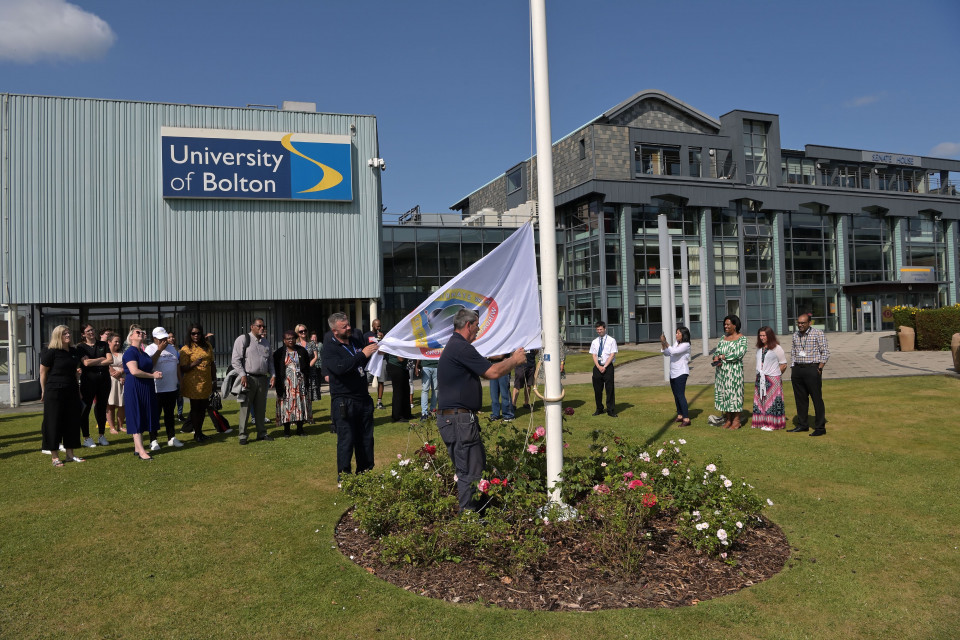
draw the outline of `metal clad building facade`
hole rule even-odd
[[[273,324],[270,339],[278,344],[282,330],[302,321],[322,331],[325,315],[333,310],[347,310],[355,324],[368,323],[382,292],[380,169],[368,162],[379,157],[376,117],[263,108],[218,107],[96,99],[0,94],[0,242],[4,256],[0,263],[0,304],[13,306],[20,315],[21,379],[36,379],[35,356],[49,338],[49,324],[63,322],[78,332],[80,323],[100,318],[125,335],[128,320],[176,323],[179,332],[205,314],[218,313],[218,361],[249,322],[248,313],[264,313]],[[351,201],[191,198],[163,198],[162,127],[225,131],[243,140],[245,132],[268,132],[336,136],[350,147]],[[5,314],[5,326],[0,327],[0,386],[9,381],[6,368],[10,314]],[[136,315],[137,305],[146,305],[151,311]]]

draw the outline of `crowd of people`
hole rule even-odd
[[[384,336],[379,319],[372,322],[372,330],[362,334],[352,328],[346,315],[338,312],[328,319],[329,330],[321,341],[301,323],[283,333],[283,345],[273,350],[267,341],[265,320],[257,317],[232,346],[230,368],[219,391],[211,337],[198,322],[189,327],[187,343],[178,349],[174,333],[159,325],[149,333],[137,324],[130,326],[124,343],[113,329],[97,330],[88,323],[81,328],[82,341],[75,345],[69,327],[57,325],[40,357],[41,398],[44,408],[42,443],[56,468],[67,462],[85,462],[74,452],[81,447],[109,446],[106,432],[131,435],[138,460],[153,460],[151,453],[160,450],[161,416],[167,447],[183,447],[176,434],[176,420],[184,422],[182,430],[200,444],[210,438],[202,432],[207,415],[215,415],[222,395],[235,394],[239,402],[238,444],[247,445],[252,422],[258,441],[273,441],[266,428],[269,389],[275,390],[275,418],[285,437],[306,435],[304,426],[313,422],[313,402],[321,397],[321,384],[329,384],[332,427],[338,438],[338,473],[350,473],[353,459],[359,472],[373,467],[373,410],[383,408],[383,379],[388,376],[393,387],[391,420],[406,421],[414,419],[413,379],[421,379],[420,419],[438,417],[442,436],[452,454],[460,455],[465,479],[473,476],[475,441],[463,437],[461,419],[444,417],[468,413],[477,417],[480,377],[489,379],[492,419],[509,421],[515,418],[520,391],[524,393],[523,409],[531,409],[530,391],[535,385],[537,351],[523,351],[477,359],[474,348],[442,351],[457,352],[457,373],[444,372],[444,359],[420,361],[388,354],[378,377],[363,370]],[[800,314],[792,341],[792,381],[797,408],[795,432],[809,431],[809,402],[814,402],[815,420],[812,437],[826,434],[821,380],[829,352],[823,332],[810,326],[810,314]],[[752,427],[769,432],[787,428],[782,379],[788,365],[786,354],[771,326],[763,326],[757,332]],[[740,429],[744,396],[743,360],[749,347],[738,316],[729,314],[723,321],[724,336],[714,351],[711,364],[715,369],[714,407],[723,414],[717,427]],[[592,375],[597,415],[616,416],[614,377],[617,343],[600,321],[590,351],[594,364]],[[689,328],[678,327],[672,344],[661,334],[661,353],[669,359],[670,383],[676,406],[676,421],[682,428],[692,424],[685,392],[691,354]],[[473,319],[459,317],[451,344],[459,345],[457,335],[470,344]],[[368,389],[373,377],[378,378],[376,408]],[[98,426],[97,441],[92,438],[89,424],[91,412]],[[189,418],[183,419],[183,399],[190,400]]]
[[[796,426],[788,432],[809,432],[809,404],[812,399],[815,412],[815,424],[811,436],[823,436],[826,432],[825,410],[822,395],[822,373],[830,355],[824,331],[810,327],[811,315],[804,313],[797,318],[797,330],[792,337],[792,383],[796,404]],[[757,331],[755,377],[751,427],[766,431],[777,431],[786,429],[786,409],[783,397],[782,377],[788,366],[787,356],[774,330],[767,325]],[[714,407],[723,414],[715,425],[734,430],[740,428],[744,398],[744,371],[743,360],[749,348],[747,337],[741,333],[741,319],[735,315],[727,315],[723,321],[724,335],[713,352],[711,364],[715,369]],[[670,361],[670,382],[677,410],[676,422],[683,426],[691,425],[685,392],[686,382],[689,376],[690,346],[690,331],[681,325],[677,329],[674,344],[670,344],[664,335],[660,335],[661,351]],[[600,394],[597,390],[598,414],[600,410]],[[595,366],[595,388],[597,371]]]

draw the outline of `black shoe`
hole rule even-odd
[[[186,424],[180,429],[181,433],[193,433],[194,429],[192,425]]]
[[[826,434],[826,430],[815,430],[808,435],[811,437],[822,436]]]
[[[206,435],[201,432],[202,433],[196,433],[194,436],[194,441],[197,442],[204,442],[210,439],[210,437]]]
[[[248,440],[244,438],[245,439],[239,439],[238,441],[241,446],[246,445],[248,444]]]
[[[256,437],[257,441],[268,441],[266,442],[274,441],[274,438],[270,436],[265,434],[265,435]]]
[[[594,416],[599,416],[603,414],[604,412],[605,411],[601,408],[599,409],[598,409],[591,415]]]
[[[608,411],[608,416],[611,417],[615,418],[619,415],[615,412],[611,411],[609,413]]]
[[[809,427],[795,427],[795,428],[787,430],[787,432],[804,432],[809,431]]]

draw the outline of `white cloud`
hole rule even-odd
[[[930,152],[929,155],[933,157],[948,158],[960,155],[960,143],[956,142],[942,142],[933,147]]]
[[[47,59],[62,60],[87,60],[101,57],[116,40],[116,35],[104,20],[64,0],[0,0],[0,60],[29,63]]]
[[[882,91],[881,93],[857,97],[847,101],[844,104],[845,107],[852,108],[860,107],[872,104],[880,100],[885,95]]]

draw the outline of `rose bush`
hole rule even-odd
[[[458,514],[454,469],[444,447],[430,440],[436,432],[428,425],[412,424],[422,446],[408,458],[401,455],[387,468],[344,479],[342,487],[354,502],[354,518],[366,532],[379,540],[384,561],[426,564],[475,556],[491,574],[504,575],[532,566],[548,552],[548,537],[578,534],[588,541],[599,562],[619,574],[628,575],[636,571],[645,556],[654,521],[663,526],[665,516],[673,521],[676,532],[701,552],[732,557],[737,539],[758,522],[765,504],[745,480],[728,477],[721,459],[694,463],[685,452],[685,439],[671,439],[649,447],[639,446],[612,432],[593,431],[588,455],[566,459],[558,486],[563,502],[575,509],[567,512],[546,500],[546,431],[542,426],[524,430],[514,423],[489,422],[481,428],[488,456],[485,474],[476,485],[476,497],[483,506],[481,513]]]

